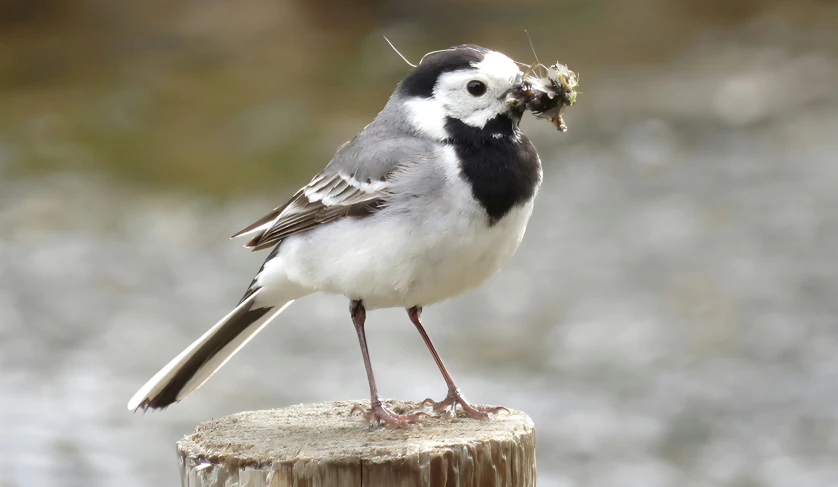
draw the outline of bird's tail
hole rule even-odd
[[[127,406],[129,410],[164,408],[173,403],[179,401],[198,388],[229,360],[242,347],[293,301],[274,306],[260,306],[254,302],[259,293],[258,290],[246,298],[232,311],[153,376],[130,400]]]

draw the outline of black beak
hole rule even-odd
[[[513,87],[506,91],[502,97],[503,100],[508,107],[515,109],[523,109],[525,104],[524,99],[525,88],[522,80],[523,74],[519,72],[514,81]]]

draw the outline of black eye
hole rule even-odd
[[[472,95],[476,97],[482,96],[486,92],[487,88],[486,84],[480,81],[473,80],[467,83],[467,91]]]

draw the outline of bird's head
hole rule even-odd
[[[452,126],[464,125],[470,130],[475,129],[491,133],[517,126],[525,108],[521,98],[522,72],[513,60],[501,53],[474,45],[462,45],[426,54],[419,63],[399,84],[396,94],[405,106],[408,122],[412,128],[430,137],[442,140],[452,136]]]

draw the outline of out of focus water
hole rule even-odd
[[[838,200],[838,47],[835,30],[817,27],[829,10],[810,10],[810,19],[770,14],[755,19],[692,29],[645,60],[611,61],[604,46],[619,44],[605,19],[575,33],[589,40],[590,77],[583,71],[579,106],[568,112],[569,133],[560,135],[545,122],[524,121],[545,163],[545,180],[522,250],[498,276],[472,293],[425,310],[427,328],[465,393],[475,402],[501,404],[528,412],[537,424],[539,485],[617,487],[770,487],[838,485]],[[299,301],[196,393],[163,413],[131,414],[123,407],[138,386],[233,306],[265,255],[248,253],[226,237],[280,203],[322,165],[336,145],[363,126],[404,71],[398,64],[363,63],[379,55],[378,30],[356,27],[361,61],[342,68],[354,77],[343,86],[354,95],[331,116],[322,109],[329,100],[302,101],[289,94],[293,69],[265,65],[271,81],[252,77],[267,54],[235,44],[237,32],[274,32],[242,13],[227,24],[229,71],[201,82],[200,72],[176,75],[183,59],[165,49],[166,35],[133,73],[130,55],[103,68],[88,60],[92,74],[67,74],[67,83],[27,77],[48,68],[23,69],[21,57],[0,64],[8,76],[0,105],[0,487],[178,485],[174,442],[203,420],[246,409],[271,408],[302,402],[367,397],[367,384],[344,298],[315,295]],[[400,309],[371,313],[368,330],[374,368],[384,396],[415,399],[444,396],[445,386],[419,337]],[[214,32],[214,21],[193,6],[175,26],[188,32]],[[393,25],[419,40],[422,23]],[[276,90],[275,101],[241,92],[246,86],[261,94]],[[357,88],[357,76],[385,79]]]

